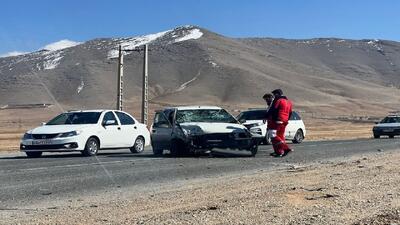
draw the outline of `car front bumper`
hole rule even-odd
[[[245,149],[249,149],[253,146],[258,143],[257,138],[253,137],[249,134],[243,136],[237,137],[231,134],[205,134],[201,135],[191,136],[188,143],[192,149],[211,149],[215,148],[226,149],[237,149],[241,150]]]
[[[380,135],[378,136],[385,135],[400,135],[400,128],[387,128],[385,129],[373,129],[373,134],[376,135]]]
[[[20,144],[20,151],[25,152],[33,152],[37,151],[48,152],[63,152],[78,151],[82,151],[84,148],[84,143],[83,143],[77,138],[72,137],[70,138],[66,138],[44,139],[23,139]]]

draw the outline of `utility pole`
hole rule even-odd
[[[141,122],[146,125],[147,125],[148,119],[148,45],[144,45],[144,53],[143,72],[143,76],[142,95],[142,112],[141,117],[142,115]]]
[[[122,95],[123,97],[123,56],[122,49],[121,45],[119,45],[119,49],[118,66],[118,73],[117,86],[118,84],[117,91],[117,107],[116,105],[117,110],[122,110],[123,108]]]
[[[148,44],[144,45],[144,49],[129,49],[123,50],[120,44],[119,48],[119,52],[118,71],[118,81],[117,110],[122,110],[123,108],[122,102],[123,90],[123,52],[132,52],[134,51],[139,52],[143,50],[144,50],[143,74],[142,87],[142,109],[141,122],[147,125],[148,121],[148,53],[149,49],[148,48]]]

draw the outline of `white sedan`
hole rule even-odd
[[[87,110],[83,111],[71,111],[61,114],[54,118],[44,125],[28,131],[24,135],[21,141],[20,150],[25,153],[29,157],[40,157],[43,152],[66,152],[79,151],[86,156],[92,156],[97,154],[98,150],[103,149],[114,149],[129,148],[132,153],[139,153],[143,151],[145,146],[150,145],[150,134],[146,126],[138,121],[126,112],[113,110]]]
[[[256,109],[252,110],[244,111],[238,115],[237,119],[245,125],[250,131],[254,137],[260,138],[263,142],[267,144],[271,144],[271,139],[268,135],[267,130],[267,124],[263,122],[265,118],[266,109]],[[306,135],[306,129],[303,121],[297,112],[292,112],[291,116],[286,127],[285,134],[285,139],[290,140],[294,143],[301,143],[304,139]]]

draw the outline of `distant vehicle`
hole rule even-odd
[[[109,110],[87,110],[83,111],[72,111],[60,114],[44,125],[31,130],[25,133],[21,141],[20,150],[25,153],[29,157],[40,157],[43,152],[66,152],[79,151],[85,156],[93,156],[97,154],[99,149],[106,149],[129,148],[132,153],[139,153],[143,151],[145,146],[150,145],[150,134],[145,125],[139,122],[126,112]]]
[[[179,107],[167,108],[161,111],[156,112],[153,124],[151,130],[152,144],[154,155],[162,155],[164,150],[170,150],[171,155],[177,156],[192,153],[203,153],[210,152],[214,149],[234,149],[250,151],[253,156],[257,153],[258,147],[258,143],[244,126],[237,121],[235,117],[222,108],[213,106],[187,106]]]
[[[373,128],[373,134],[374,138],[379,138],[382,136],[387,136],[390,138],[394,138],[395,135],[400,135],[400,115],[390,115],[386,117],[383,120],[376,124]]]
[[[263,143],[267,144],[271,144],[271,137],[268,136],[267,129],[267,123],[262,122],[265,118],[266,109],[251,109],[253,110],[244,111],[240,113],[236,118],[245,125],[249,129],[253,136],[259,138]],[[285,139],[290,140],[295,144],[300,143],[303,141],[306,135],[306,129],[304,123],[301,118],[297,112],[293,112],[289,120],[285,133]]]

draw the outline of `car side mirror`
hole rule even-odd
[[[241,123],[245,123],[246,121],[246,119],[240,119],[239,122]]]
[[[47,124],[44,122],[41,123],[42,127],[43,126]]]
[[[114,120],[105,120],[107,121],[103,121],[103,126],[106,126],[113,125],[117,122]]]
[[[379,122],[375,122],[375,124],[379,124]]]

